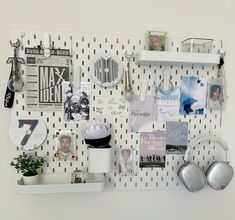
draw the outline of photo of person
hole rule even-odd
[[[223,83],[219,80],[210,80],[208,84],[208,90],[207,105],[209,109],[218,109],[222,108],[222,105],[224,101],[224,90],[222,84]]]
[[[135,164],[134,157],[134,153],[132,149],[120,149],[119,154],[119,173],[124,176],[127,175],[134,175],[135,171],[134,170],[134,162]]]
[[[90,83],[81,82],[80,84],[80,88],[79,89],[73,88],[70,86],[69,82],[63,82],[63,104],[64,120],[67,122],[76,122],[82,120],[89,120],[90,114]]]
[[[56,139],[56,151],[54,155],[54,159],[61,161],[74,160],[75,158],[75,152],[74,154],[75,148],[75,133],[73,132],[56,132],[56,135],[54,136]]]
[[[163,32],[153,32],[149,31],[148,33],[147,31],[148,41],[148,46],[150,51],[165,51],[166,49],[166,39],[167,33]]]

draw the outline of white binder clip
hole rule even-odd
[[[44,56],[46,57],[50,57],[51,42],[50,35],[48,34],[44,34],[44,43],[43,41],[44,49]]]
[[[73,82],[73,84],[74,88],[78,89],[80,88],[81,78],[81,67],[78,65],[74,65],[74,74],[73,79],[74,77]]]
[[[142,80],[141,84],[140,95],[140,101],[145,101],[147,93],[148,83],[148,81],[146,80]]]

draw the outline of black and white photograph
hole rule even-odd
[[[166,135],[165,131],[155,131],[153,132],[144,132],[140,133],[140,160],[139,165],[140,163],[140,168],[146,168],[161,167],[159,168],[165,167],[165,163],[166,155],[165,157],[166,147]]]
[[[90,118],[90,94],[91,90],[90,87],[90,83],[85,82],[81,82],[80,85],[79,89],[72,87],[69,82],[64,82],[63,85],[63,109],[64,121],[67,122],[77,122],[81,120],[89,120]]]

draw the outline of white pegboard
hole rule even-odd
[[[88,149],[81,135],[81,128],[85,122],[73,123],[64,123],[63,118],[62,111],[45,111],[47,112],[34,111],[30,112],[26,110],[25,102],[26,98],[26,92],[16,94],[14,106],[12,110],[12,118],[24,116],[42,117],[48,128],[48,136],[45,142],[42,146],[35,150],[35,154],[47,157],[48,161],[40,172],[51,175],[60,173],[69,174],[77,168],[87,171],[88,159]],[[177,188],[181,185],[177,176],[178,168],[183,164],[183,155],[166,155],[166,168],[139,168],[137,176],[120,176],[118,172],[118,149],[123,147],[136,149],[138,159],[139,145],[139,133],[130,133],[128,130],[128,117],[120,117],[116,118],[111,116],[103,117],[97,117],[112,126],[112,137],[111,144],[113,151],[113,169],[111,173],[105,175],[106,185],[106,189],[113,190],[154,189],[160,189]],[[137,53],[145,48],[145,36],[136,37],[130,36],[114,36],[106,35],[102,36],[83,34],[49,33],[51,37],[54,48],[72,49],[72,52],[75,59],[73,64],[81,66],[81,81],[91,82],[92,86],[92,101],[91,106],[93,119],[97,118],[94,114],[95,110],[92,104],[98,96],[123,96],[124,86],[123,80],[116,86],[112,88],[102,88],[95,85],[90,79],[90,60],[95,54],[102,53],[108,53],[117,55],[123,64],[124,70],[127,70],[127,61],[125,58],[125,51],[133,51]],[[148,89],[147,94],[152,94],[151,88],[154,84],[158,84],[162,78],[164,69],[169,69],[170,73],[170,78],[174,85],[180,85],[182,75],[209,77],[213,77],[217,72],[217,67],[203,64],[194,66],[190,64],[179,64],[151,66],[140,66],[132,62],[131,67],[131,77],[134,93],[139,94],[142,80],[148,80]],[[189,122],[189,138],[200,134],[217,133],[220,131],[220,112],[207,111],[204,115],[179,116],[179,121],[185,121]],[[55,141],[53,137],[54,132],[60,130],[72,130],[76,132],[76,152],[77,156],[76,161],[52,161],[55,148]],[[217,149],[214,144],[203,145],[198,150],[194,152],[191,159],[196,162],[205,169],[213,160],[219,156]],[[43,45],[43,38],[44,32],[17,31],[13,34],[21,40],[22,44],[19,56],[25,57],[24,50],[25,47],[35,47],[38,45]],[[169,40],[169,51],[180,51],[180,43],[182,39]],[[165,124],[154,123],[153,130],[165,130]],[[25,66],[22,66],[22,73],[26,82]],[[214,45],[214,50],[217,51],[221,43]]]

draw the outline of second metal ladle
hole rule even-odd
[[[124,95],[126,100],[130,101],[133,97],[133,92],[130,79],[130,64],[134,56],[134,52],[133,52],[130,54],[129,55],[127,51],[125,53],[126,60],[127,58],[127,63],[128,71],[125,71],[125,82]]]

